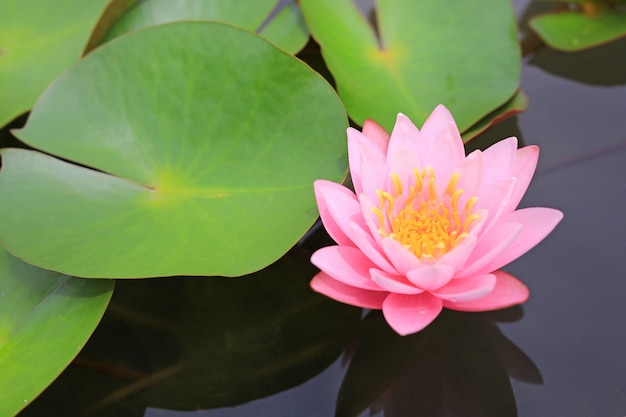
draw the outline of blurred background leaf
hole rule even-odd
[[[19,115],[29,110],[49,83],[64,70],[79,59],[93,28],[107,4],[107,0],[65,0],[51,1],[29,0],[1,0],[0,5],[0,126],[4,125]]]
[[[255,0],[234,1],[230,0],[141,0],[119,19],[104,38],[105,42],[124,33],[144,27],[181,20],[212,20],[230,23],[234,25],[260,34],[280,47],[291,53],[296,53],[306,44],[309,34],[298,6],[295,1]]]
[[[575,1],[563,2],[563,4],[577,4],[577,8],[559,8],[553,12],[540,15],[530,19],[529,25],[550,47],[564,51],[576,51],[588,48],[612,41],[622,37],[626,36],[626,2],[619,1],[586,0],[588,1]]]

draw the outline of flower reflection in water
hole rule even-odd
[[[372,311],[363,321],[362,333],[348,354],[350,362],[338,396],[336,411],[336,417],[357,417],[369,407],[372,414],[384,409],[384,417],[408,417],[412,416],[429,417],[515,417],[517,413],[515,400],[509,377],[530,383],[541,384],[542,380],[538,368],[522,351],[503,335],[493,321],[517,319],[521,316],[521,307],[515,307],[497,312],[470,314],[446,310],[425,330],[410,336],[402,337],[393,332],[386,324],[380,312]]]

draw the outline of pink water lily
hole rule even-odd
[[[517,139],[513,137],[501,141],[484,151],[477,150],[466,156],[462,140],[453,118],[446,108],[440,105],[433,112],[420,130],[404,115],[399,114],[391,135],[373,121],[366,121],[362,132],[348,128],[349,165],[355,192],[339,184],[323,180],[315,181],[314,188],[322,222],[337,245],[318,249],[310,260],[321,270],[310,283],[313,289],[340,302],[371,309],[382,309],[385,319],[394,330],[403,335],[418,332],[434,320],[443,308],[462,311],[484,311],[498,309],[525,302],[529,295],[527,287],[513,276],[499,269],[528,251],[548,235],[562,218],[561,211],[540,207],[516,209],[535,171],[539,150],[535,145],[517,149]]]

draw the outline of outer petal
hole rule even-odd
[[[527,189],[534,174],[536,168],[539,155],[539,148],[536,146],[527,146],[517,151],[515,162],[512,174],[516,179],[516,185],[509,202],[508,209],[510,210],[514,210],[520,202]]]
[[[320,215],[322,221],[331,238],[340,245],[354,246],[354,244],[349,236],[350,232],[348,223],[352,220],[356,221],[361,218],[361,213],[360,206],[354,194],[347,188],[335,183],[324,180],[318,180],[314,182],[314,189]]]
[[[452,302],[467,302],[476,300],[484,297],[491,292],[492,292],[496,284],[496,276],[493,274],[478,275],[451,280],[447,285],[435,291],[431,291],[432,294],[442,299]]]
[[[455,272],[453,267],[442,264],[435,264],[431,265],[424,265],[418,268],[408,271],[407,276],[408,280],[416,286],[425,290],[436,290],[446,285],[452,278]]]
[[[375,266],[358,248],[347,246],[329,246],[317,250],[311,257],[311,262],[334,279],[353,287],[377,291],[383,291],[370,277],[369,269]]]
[[[482,269],[492,271],[498,269],[521,256],[536,245],[550,233],[563,217],[563,213],[558,210],[549,208],[537,207],[523,209],[504,215],[500,220],[501,223],[518,223],[522,225],[522,229],[512,244],[510,245],[490,262]]]
[[[475,208],[485,209],[488,213],[488,218],[483,227],[483,233],[487,232],[495,224],[497,224],[498,220],[502,215],[511,211],[508,207],[510,206],[509,202],[517,181],[515,177],[511,177],[497,181],[491,184],[487,188],[482,190],[478,196],[478,201]]]
[[[312,280],[310,284],[312,289],[324,295],[337,301],[363,308],[377,309],[381,309],[384,301],[388,293],[379,291],[373,291],[352,287],[342,283],[334,279],[324,272],[319,272]]]
[[[483,152],[485,181],[485,185],[488,185],[494,182],[511,176],[512,169],[515,163],[518,141],[514,136],[500,141],[491,146]]]
[[[377,198],[376,189],[386,189],[388,174],[388,168],[386,162],[382,163],[378,160],[378,156],[373,155],[371,152],[363,152],[361,155],[360,167],[358,175],[360,179],[360,189],[359,193],[365,193],[373,199]],[[355,190],[358,190],[359,188],[355,186]]]
[[[498,226],[486,234],[482,236],[475,247],[473,252],[464,269],[458,275],[459,277],[491,272],[494,270],[486,268],[493,260],[497,256],[513,243],[522,229],[522,225],[517,223],[507,223]]]
[[[382,127],[374,121],[370,119],[366,119],[363,125],[362,130],[363,135],[367,137],[376,148],[386,155],[389,144],[390,138],[390,134]]]
[[[373,144],[372,140],[360,132],[352,128],[347,128],[348,146],[348,153],[350,170],[352,179],[355,189],[357,195],[363,192],[361,172],[380,171],[381,175],[380,183],[383,184],[385,179],[381,177],[386,173],[386,149],[380,149],[377,145]],[[362,164],[367,167],[362,169]]]
[[[382,308],[384,316],[389,324],[395,331],[401,335],[405,335],[417,332],[423,329],[429,324],[438,316],[442,309],[442,301],[426,292],[424,293],[415,295],[391,294],[385,299]]]
[[[416,287],[404,277],[395,275],[392,275],[377,269],[371,269],[370,271],[371,277],[380,287],[392,293],[407,294],[418,294],[424,292],[424,290]]]
[[[496,284],[494,288],[490,293],[483,297],[473,301],[461,302],[444,301],[444,307],[452,310],[474,312],[495,310],[508,307],[525,302],[528,298],[529,294],[528,288],[521,282],[511,275],[503,271],[496,271],[492,273],[496,276]]]

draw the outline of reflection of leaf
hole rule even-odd
[[[516,416],[517,412],[513,392],[502,359],[516,363],[515,371],[523,376],[538,372],[536,366],[493,325],[485,321],[486,315],[461,313],[444,310],[440,317],[426,329],[414,335],[403,337],[397,335],[388,328],[379,312],[373,312],[364,321],[366,330],[360,344],[355,351],[338,396],[336,416],[357,416],[370,405],[381,401],[387,417],[415,415],[432,417],[463,416],[487,417]]]
[[[119,19],[104,38],[107,41],[124,33],[144,27],[181,20],[212,20],[230,23],[239,27],[258,32],[277,45],[294,54],[301,49],[307,41],[308,33],[299,9],[294,2],[289,2],[272,17],[278,0],[249,0],[244,2],[228,0],[145,0],[140,2]]]
[[[626,38],[618,41],[572,53],[562,53],[546,47],[539,53],[534,54],[529,62],[532,66],[541,68],[541,70],[558,77],[573,80],[579,83],[600,86],[621,86],[626,84],[626,72],[623,65],[619,63],[619,57],[626,56]],[[593,65],[581,65],[581,63],[593,63]],[[598,72],[598,68],[603,69]]]
[[[112,293],[113,280],[90,281],[78,279],[39,269],[24,263],[0,248],[0,416],[12,416],[29,403],[54,379],[79,351],[99,321]]]
[[[151,396],[151,406],[182,409],[232,406],[275,393],[304,382],[327,367],[340,353],[345,346],[350,334],[346,329],[355,328],[360,316],[360,309],[338,304],[312,292],[307,284],[316,271],[308,262],[308,255],[292,251],[278,262],[259,272],[238,280],[199,279],[186,281],[182,296],[181,328],[182,359],[185,367],[179,375],[154,387]]]
[[[97,415],[119,415],[118,410],[131,409],[139,410],[147,406],[176,409],[210,408],[240,404],[293,387],[318,374],[337,358],[358,326],[362,310],[335,302],[310,291],[309,281],[316,271],[309,262],[307,254],[292,250],[277,262],[263,270],[240,279],[227,279],[215,277],[183,277],[118,282],[116,292],[102,323],[73,366],[49,390],[57,395],[43,395],[38,409],[56,409],[56,404],[65,402],[66,415],[78,415],[70,411],[85,407],[103,413]],[[77,392],[81,395],[80,406],[71,403]]]
[[[591,15],[576,11],[562,11],[536,16],[529,21],[530,27],[551,47],[565,51],[576,51],[599,45],[626,36],[626,13],[622,11],[617,11],[607,8]]]
[[[15,117],[31,108],[37,98],[54,78],[78,59],[94,24],[107,2],[106,0],[65,0],[51,1],[29,0],[1,0],[0,5],[0,126],[4,125]]]
[[[463,131],[512,97],[518,87],[520,72],[520,53],[516,33],[515,17],[510,3],[499,0],[451,0],[441,1],[389,0],[377,1],[376,29],[364,18],[351,0],[301,0],[302,11],[312,34],[321,46],[324,58],[336,81],[338,90],[351,118],[359,125],[367,118],[372,118],[391,131],[397,112],[408,114],[416,124],[421,125],[436,105],[445,104],[455,116],[459,128]],[[487,26],[489,30],[475,30]]]
[[[0,176],[0,237],[10,251],[32,264],[78,276],[123,278],[170,275],[240,275],[262,268],[282,256],[306,231],[318,216],[312,189],[313,180],[321,178],[340,181],[346,170],[345,130],[347,123],[341,102],[326,81],[297,59],[250,32],[215,22],[178,22],[143,29],[99,47],[53,83],[34,108],[25,128],[15,133],[24,142],[44,151],[104,172],[86,168],[37,152],[13,149],[3,151],[3,166]]]

